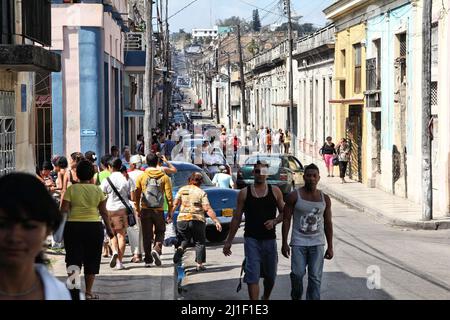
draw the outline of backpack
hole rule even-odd
[[[164,204],[164,194],[161,185],[161,177],[160,179],[150,178],[150,176],[147,180],[145,193],[143,194],[142,201],[148,208],[162,208]]]

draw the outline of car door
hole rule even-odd
[[[303,181],[302,173],[300,164],[294,157],[290,156],[289,156],[288,160],[289,164],[289,168],[293,171],[294,182],[296,186],[298,186],[302,185]]]

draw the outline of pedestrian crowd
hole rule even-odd
[[[98,158],[95,152],[73,152],[69,157],[57,156],[37,169],[35,178],[29,175],[16,173],[0,178],[0,299],[81,299],[96,300],[100,298],[93,290],[96,275],[100,272],[101,256],[110,258],[109,267],[120,271],[126,269],[128,263],[144,263],[144,267],[162,266],[161,254],[164,246],[174,246],[173,263],[179,264],[190,242],[195,244],[196,271],[205,271],[206,252],[205,241],[205,215],[211,218],[218,232],[222,232],[222,226],[210,204],[206,192],[200,188],[205,179],[202,173],[193,173],[174,197],[170,176],[178,171],[169,161],[173,149],[180,140],[172,142],[171,135],[181,128],[177,126],[167,135],[159,131],[153,131],[151,151],[144,156],[144,143],[142,135],[137,136],[136,149],[111,147],[110,153]],[[263,299],[269,299],[276,280],[278,260],[275,227],[282,222],[282,256],[291,259],[291,299],[301,299],[303,292],[303,278],[308,273],[307,299],[319,299],[324,259],[333,259],[333,233],[330,198],[317,188],[320,176],[318,167],[313,164],[304,167],[304,186],[284,196],[277,186],[266,183],[269,164],[259,160],[253,167],[254,183],[239,192],[237,205],[223,249],[224,256],[232,255],[232,243],[245,213],[244,256],[243,266],[250,299],[254,300],[260,298],[259,279],[264,278]],[[66,289],[46,270],[41,243],[51,234],[53,249],[65,248],[65,260],[69,278],[74,272],[73,267],[84,268],[85,292],[80,294],[80,288]],[[258,133],[249,123],[249,139],[259,144],[260,151],[272,153],[289,152],[290,136],[281,129],[273,132],[268,128],[261,128]],[[329,176],[333,174],[333,160],[337,157],[341,171],[345,173],[350,151],[347,141],[343,138],[336,148],[329,136],[320,151],[327,166]],[[225,167],[221,165],[212,182],[222,188],[234,188],[233,180]],[[19,193],[9,194],[8,189],[28,185],[31,195],[26,197]],[[124,261],[127,236],[129,241],[132,257],[131,261]],[[233,152],[241,146],[233,137]],[[180,207],[179,214],[174,225],[174,213]],[[47,292],[49,287],[54,288],[54,293]],[[13,253],[11,248],[16,249],[20,254]]]

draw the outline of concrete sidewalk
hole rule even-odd
[[[347,183],[341,185],[338,166],[334,170],[335,177],[327,177],[327,171],[323,161],[320,159],[313,159],[308,156],[298,154],[298,158],[304,166],[310,163],[315,163],[319,168],[321,172],[321,180],[319,183],[319,188],[332,197],[362,212],[370,215],[385,223],[395,226],[403,227],[413,229],[435,230],[440,229],[450,229],[450,217],[435,215],[433,220],[429,221],[422,221],[422,206],[405,199],[398,197],[375,188],[370,188],[360,183],[346,179]]]
[[[175,292],[175,284],[174,269],[172,260],[173,256],[173,248],[163,248],[162,263],[161,268],[154,265],[149,268],[145,268],[143,263],[128,263],[131,259],[129,246],[127,244],[126,253],[123,261],[127,270],[118,270],[109,268],[109,258],[102,258],[100,270],[100,274],[97,275],[94,283],[93,292],[99,295],[100,300],[172,300],[176,299]],[[51,249],[46,253],[51,262],[50,272],[63,282],[67,280],[65,260],[65,254],[55,254]],[[82,276],[81,282],[83,293],[85,289],[84,282],[84,276]]]

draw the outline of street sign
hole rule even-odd
[[[81,132],[81,136],[95,136],[97,135],[97,131],[96,130],[88,129],[82,129]]]

